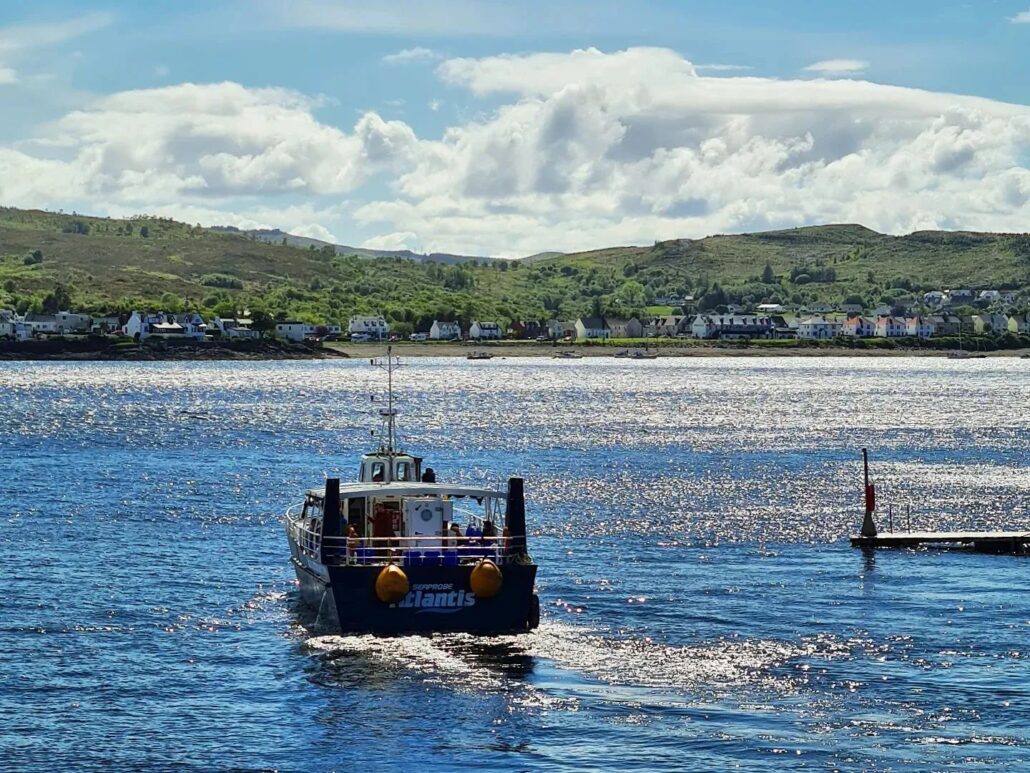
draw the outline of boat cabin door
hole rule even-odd
[[[409,537],[425,537],[425,540],[413,540],[412,544],[416,547],[439,547],[445,523],[451,521],[453,503],[449,500],[444,500],[434,497],[421,497],[404,500],[404,534]]]

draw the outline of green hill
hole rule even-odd
[[[704,308],[727,302],[833,302],[860,299],[868,306],[942,287],[1030,288],[1030,236],[955,232],[923,232],[900,237],[885,236],[856,225],[832,225],[763,233],[660,242],[648,247],[622,247],[565,255],[541,255],[528,262],[496,260],[449,265],[398,258],[338,255],[332,246],[316,249],[268,243],[241,233],[216,231],[163,219],[141,217],[123,220],[0,208],[0,308],[41,309],[70,299],[75,307],[98,311],[146,307],[226,313],[243,307],[319,321],[343,321],[354,313],[384,312],[401,330],[426,328],[433,318],[485,318],[572,317],[598,309],[611,315],[638,313],[662,295],[695,295]]]

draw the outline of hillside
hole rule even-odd
[[[496,259],[491,257],[457,255],[448,253],[433,253],[421,254],[406,250],[381,250],[348,246],[288,233],[279,229],[262,229],[242,230],[229,226],[219,226],[208,229],[212,231],[241,235],[272,244],[319,249],[330,247],[339,255],[353,255],[370,258],[400,258],[423,262],[429,261],[447,264],[464,263],[472,260],[483,261],[491,261]]]
[[[539,255],[531,261],[474,261],[452,265],[393,257],[366,258],[338,254],[332,244],[318,249],[272,243],[240,233],[211,230],[163,219],[121,220],[0,208],[0,308],[36,309],[68,300],[77,307],[98,311],[146,306],[224,313],[243,307],[319,321],[343,321],[353,313],[386,313],[401,332],[424,328],[435,318],[572,317],[598,310],[611,315],[639,313],[659,295],[697,295],[703,308],[727,302],[838,302],[849,298],[873,305],[940,287],[1030,288],[1030,235],[925,232],[899,237],[881,235],[857,225],[837,225],[657,243],[647,247],[621,247],[568,255]]]

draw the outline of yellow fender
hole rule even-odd
[[[503,575],[499,567],[492,561],[487,558],[478,562],[472,570],[470,578],[470,588],[477,598],[489,599],[494,597],[500,591],[503,580]]]
[[[383,568],[377,577],[375,585],[375,592],[380,601],[390,604],[399,602],[406,596],[410,589],[409,581],[405,572],[398,565],[390,564]]]

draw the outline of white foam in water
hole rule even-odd
[[[797,686],[792,676],[772,673],[774,669],[800,657],[838,657],[851,651],[848,644],[827,636],[798,642],[746,639],[723,639],[696,645],[670,645],[639,637],[621,638],[594,632],[586,628],[560,622],[544,621],[536,632],[521,636],[481,638],[463,634],[385,638],[370,636],[316,636],[305,640],[305,647],[330,659],[364,658],[388,669],[414,672],[429,680],[458,689],[508,691],[514,680],[503,672],[504,656],[523,656],[549,662],[553,667],[587,679],[621,687],[657,688],[691,692],[752,685],[792,692]]]

